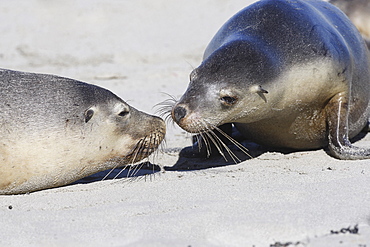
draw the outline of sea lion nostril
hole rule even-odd
[[[180,120],[186,116],[187,112],[185,108],[180,106],[179,106],[175,108],[173,114],[174,119],[178,124]]]

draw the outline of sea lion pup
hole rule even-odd
[[[0,137],[0,194],[18,194],[65,185],[97,172],[122,166],[139,161],[152,153],[162,141],[165,134],[165,125],[162,119],[141,112],[130,106],[117,96],[105,89],[75,80],[49,75],[29,73],[0,69]]]
[[[172,108],[171,116],[180,127],[191,133],[205,133],[232,122],[240,133],[249,139],[266,146],[299,150],[315,149],[328,146],[332,155],[340,159],[362,159],[370,157],[370,149],[354,147],[348,140],[356,135],[368,124],[370,91],[370,71],[369,52],[360,34],[343,12],[327,2],[316,0],[264,0],[255,3],[239,12],[221,27],[206,49],[203,61],[199,67],[192,71],[188,88],[182,97]],[[213,140],[217,141],[215,134],[209,134]]]
[[[366,42],[369,49],[370,49],[370,0],[331,0],[329,2],[335,5],[339,8],[347,15],[357,28],[363,36]]]

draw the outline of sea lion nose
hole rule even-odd
[[[172,113],[173,118],[177,124],[178,123],[179,123],[181,119],[182,119],[186,116],[187,112],[185,108],[180,106],[177,106],[173,111],[173,115]]]

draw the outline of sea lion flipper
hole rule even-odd
[[[348,132],[348,95],[345,93],[339,93],[331,99],[326,108],[328,131],[329,148],[332,155],[340,159],[366,159],[370,158],[370,149],[360,148],[352,145],[349,139]]]

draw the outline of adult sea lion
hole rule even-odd
[[[109,91],[100,87],[74,80],[51,75],[29,73],[0,69],[0,185],[0,194],[13,194],[24,193],[64,185],[103,170],[115,168],[139,161],[152,153],[162,141],[165,134],[165,125],[163,119],[140,112]]]
[[[362,159],[370,157],[370,149],[354,147],[349,139],[357,135],[368,124],[370,91],[370,71],[369,52],[360,34],[348,18],[336,7],[326,2],[318,0],[264,0],[255,3],[240,11],[221,27],[206,49],[203,61],[199,67],[192,71],[188,88],[181,98],[173,107],[171,113],[173,120],[183,129],[192,133],[206,133],[210,130],[217,129],[231,123],[246,137],[258,143],[272,147],[300,150],[315,149],[328,146],[332,155],[340,159]],[[217,143],[219,138],[212,134],[209,136]]]
[[[335,5],[339,8],[347,15],[357,28],[363,36],[366,42],[369,49],[370,49],[370,0],[330,0],[329,2]]]

